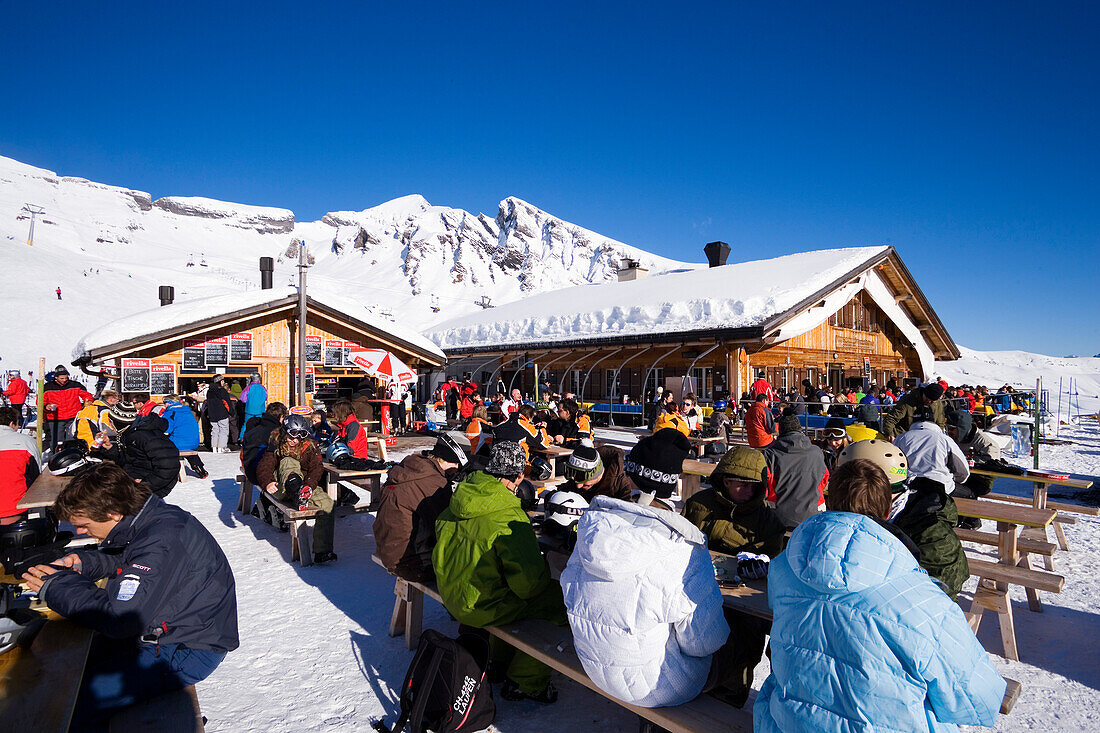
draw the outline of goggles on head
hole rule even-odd
[[[287,431],[288,436],[292,438],[300,439],[308,439],[311,435],[310,431],[302,429],[292,429]]]

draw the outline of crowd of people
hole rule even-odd
[[[659,396],[649,417],[653,429],[628,450],[593,442],[593,426],[575,396],[539,389],[534,403],[516,391],[485,402],[471,379],[444,383],[434,396],[442,412],[462,419],[460,430],[438,433],[433,446],[389,466],[372,528],[378,556],[391,574],[436,585],[448,612],[468,631],[485,635],[490,649],[489,677],[505,700],[557,701],[549,667],[484,632],[487,627],[538,618],[571,630],[578,658],[595,685],[618,700],[644,707],[679,705],[705,692],[740,708],[748,701],[757,666],[768,647],[772,665],[752,708],[757,730],[810,730],[867,726],[901,730],[936,729],[949,724],[993,724],[1005,687],[954,601],[970,571],[954,529],[962,525],[952,496],[982,496],[991,486],[969,472],[973,465],[1000,462],[1001,437],[979,427],[981,392],[931,383],[898,393],[888,386],[851,401],[851,415],[832,412],[819,438],[812,440],[799,417],[812,412],[808,383],[801,403],[758,382],[748,393],[748,405],[715,403],[708,417],[694,394]],[[218,376],[191,395],[170,395],[160,402],[103,388],[91,394],[59,367],[47,386],[50,453],[82,457],[57,469],[77,468],[54,508],[60,518],[100,541],[99,547],[30,568],[23,578],[52,609],[103,633],[82,689],[77,709],[93,730],[121,705],[204,679],[238,645],[233,577],[221,549],[194,517],[162,500],[175,485],[180,451],[195,451],[207,420],[212,451],[238,443],[242,470],[261,491],[255,514],[275,525],[271,501],[318,511],[313,536],[315,563],[333,562],[333,500],[325,489],[322,460],[370,459],[360,418],[373,416],[374,391],[360,390],[323,411],[271,402],[258,377],[228,387]],[[0,460],[6,483],[26,490],[42,466],[36,446],[21,432],[23,409],[0,407]],[[767,579],[772,622],[724,608],[712,551],[730,557],[739,578]],[[721,437],[706,488],[681,501],[677,492],[692,436],[706,430]],[[537,492],[553,471],[544,456],[554,444],[570,448],[559,487]],[[559,582],[554,581],[540,546],[540,533],[570,555]],[[0,495],[0,524],[20,516],[8,491]],[[242,409],[238,432],[230,432],[234,401]],[[175,571],[184,556],[193,565],[186,574]],[[748,446],[734,439],[743,425]]]

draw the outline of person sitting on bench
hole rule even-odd
[[[369,442],[366,431],[362,427],[350,401],[346,399],[339,399],[332,406],[333,427],[339,440],[345,443],[352,452],[353,456],[365,459],[369,459]]]
[[[809,517],[793,531],[785,551],[769,564],[769,601],[773,614],[770,644],[772,672],[762,686],[754,704],[754,729],[759,733],[830,730],[861,730],[936,731],[953,729],[953,724],[994,725],[1007,685],[974,635],[960,607],[931,582],[910,550],[884,521],[891,507],[890,481],[879,465],[860,458],[840,465],[829,481],[826,512]]]
[[[948,412],[946,418],[947,422],[946,433],[968,457],[972,458],[976,468],[1006,473],[1022,474],[1023,470],[1002,460],[1002,445],[994,435],[979,428],[976,424],[971,413],[964,410],[953,410]],[[971,473],[966,480],[955,484],[955,490],[952,495],[964,498],[977,498],[990,493],[995,479],[991,476],[980,475]],[[981,520],[972,519],[980,525]],[[976,525],[967,528],[977,529]],[[960,521],[960,526],[966,526]]]
[[[933,421],[930,413],[918,412],[911,428],[894,439],[893,445],[907,458],[906,492],[900,494],[891,513],[891,522],[904,531],[921,549],[921,566],[934,578],[944,584],[946,592],[954,599],[970,576],[966,555],[955,530],[959,523],[958,511],[951,496],[957,481],[962,482],[968,478],[969,470],[966,459],[959,448]]]
[[[535,426],[532,421],[535,417],[535,410],[531,405],[522,404],[509,415],[507,419],[492,428],[493,441],[508,441],[517,443],[521,445],[529,462],[531,458],[531,452],[546,450],[548,439],[545,431]]]
[[[765,504],[768,469],[766,460],[760,451],[740,445],[725,454],[709,478],[711,488],[697,493],[688,499],[683,512],[685,518],[707,535],[709,549],[739,557],[739,574],[751,578],[765,577],[769,560],[782,552],[785,528],[772,509]],[[726,620],[739,647],[737,655],[724,661],[727,666],[725,687],[731,692],[724,698],[738,707],[743,706],[751,688],[754,671],[764,651],[769,624],[762,619],[727,610]]]
[[[314,564],[336,561],[338,556],[333,552],[334,518],[332,512],[335,503],[321,485],[323,466],[320,450],[312,439],[312,427],[310,419],[306,415],[290,414],[285,418],[281,427],[272,433],[268,443],[269,447],[260,459],[256,471],[259,486],[263,489],[260,493],[260,504],[264,504],[272,525],[277,521],[271,513],[279,510],[265,501],[267,493],[278,501],[298,510],[314,509],[320,512],[315,518],[313,540]]]
[[[170,426],[163,417],[154,413],[139,417],[115,437],[115,442],[105,433],[100,433],[95,436],[101,443],[101,449],[91,451],[93,455],[106,458],[121,466],[130,476],[146,485],[153,493],[162,498],[166,497],[178,483],[180,468],[180,451],[165,433]]]
[[[522,446],[509,441],[494,441],[486,470],[475,471],[458,483],[447,507],[436,522],[437,543],[431,555],[439,592],[446,609],[461,623],[478,629],[528,618],[545,619],[564,627],[567,623],[560,585],[552,579],[529,519],[515,493],[522,480],[527,463]],[[557,692],[551,682],[551,668],[529,656],[512,648],[494,636],[489,640],[493,666],[504,669],[505,680],[500,695],[507,700],[529,699],[547,704],[557,701]]]
[[[704,534],[687,520],[673,512],[598,495],[577,524],[577,544],[560,579],[577,654],[587,675],[599,689],[621,701],[647,708],[681,705],[722,681],[730,668],[728,647],[736,646],[724,617],[722,599]]]
[[[564,475],[567,481],[560,486],[560,490],[578,493],[589,503],[597,496],[607,496],[625,501],[633,501],[633,495],[637,488],[624,471],[624,452],[614,445],[604,445],[594,449],[590,441],[586,440],[581,443],[568,458],[564,470]]]
[[[104,462],[78,471],[61,491],[53,508],[58,517],[100,542],[99,547],[67,555],[51,565],[35,565],[22,578],[47,606],[73,622],[96,630],[74,711],[72,731],[106,731],[106,720],[115,711],[161,694],[189,686],[209,677],[228,653],[239,646],[235,586],[231,567],[215,539],[196,518],[177,506],[167,504],[115,464]],[[105,588],[96,584],[105,579]]]
[[[451,496],[449,482],[452,475],[469,462],[466,453],[451,435],[442,433],[431,451],[410,454],[388,472],[387,480],[381,491],[381,500],[373,526],[377,555],[390,573],[415,582],[426,582],[434,579],[431,556],[436,541],[435,522],[449,503]]]

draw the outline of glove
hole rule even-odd
[[[770,559],[767,555],[745,552],[741,552],[737,554],[738,568],[738,573],[742,578],[753,579],[761,579],[767,577]]]

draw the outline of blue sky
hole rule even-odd
[[[576,3],[269,3],[0,3],[0,84],[8,108],[0,118],[0,154],[60,172],[164,195],[195,195],[292,209],[300,221],[334,210],[362,209],[403,194],[420,193],[433,203],[493,214],[500,199],[513,194],[571,222],[666,256],[701,262],[703,243],[722,238],[738,260],[820,248],[885,243],[894,244],[958,343],[972,347],[1089,355],[1100,352],[1100,245],[1099,4],[1095,3]]]

